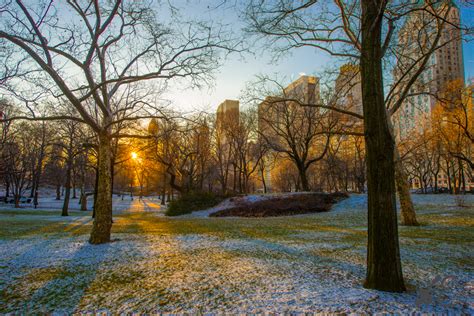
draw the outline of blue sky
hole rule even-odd
[[[176,88],[171,90],[165,97],[170,99],[173,103],[173,107],[186,111],[203,110],[213,112],[224,99],[238,99],[248,82],[255,80],[255,76],[260,74],[273,75],[278,74],[279,79],[283,77],[289,80],[298,78],[301,73],[310,74],[318,74],[336,61],[323,52],[310,48],[301,48],[294,51],[289,55],[281,59],[277,63],[273,62],[269,51],[257,52],[255,56],[248,56],[242,57],[235,55],[231,56],[216,73],[214,86],[200,90],[195,90]],[[234,24],[239,24],[238,14],[231,10],[222,15],[222,11],[202,10],[206,5],[207,1],[200,1],[197,6],[187,1],[183,2],[178,1],[178,6],[182,5],[185,14],[196,16],[196,12],[200,12],[199,17],[204,19],[217,20]],[[463,43],[465,78],[474,78],[474,41]],[[463,23],[474,24],[474,7],[460,11]]]

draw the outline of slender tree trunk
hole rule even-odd
[[[446,170],[447,174],[448,186],[449,193],[452,194],[453,192],[452,193],[451,177],[450,171],[449,160],[446,160],[446,164],[447,168]]]
[[[400,208],[401,224],[407,226],[420,226],[416,218],[416,214],[410,192],[410,186],[408,181],[408,177],[405,172],[398,148],[395,145],[394,151],[395,171],[395,175],[396,187],[400,203]],[[392,135],[394,136],[394,128],[391,120],[387,114],[387,121]],[[393,141],[395,144],[395,140],[393,137]]]
[[[408,178],[406,174],[397,148],[395,147],[394,151],[395,157],[395,175],[396,185],[400,203],[400,210],[401,224],[407,226],[418,226],[419,224],[416,218],[416,214],[411,196],[409,183]]]
[[[37,171],[33,172],[32,180],[32,184],[30,192],[30,198],[33,198],[34,196],[35,190],[36,176],[36,172]]]
[[[166,172],[163,172],[163,183],[162,194],[161,198],[160,205],[165,205],[166,203],[165,199],[166,197],[166,185],[167,181],[166,176]]]
[[[76,185],[75,176],[73,176],[72,179],[72,190],[73,194],[72,199],[77,199]],[[74,172],[73,173],[74,175]]]
[[[5,186],[5,196],[7,199],[10,195],[10,182],[8,181],[6,181]]]
[[[65,189],[65,194],[64,199],[61,216],[68,216],[68,210],[70,197],[71,185],[71,175],[72,167],[72,163],[70,160],[73,158],[69,158],[67,164],[66,176]]]
[[[98,184],[96,188],[97,192],[97,199],[95,202],[95,209],[94,207],[95,214],[92,231],[89,242],[92,244],[99,244],[109,242],[111,237],[112,215],[112,200],[111,196],[112,192],[111,183],[111,154],[110,135],[106,132],[99,133],[98,163]]]
[[[464,194],[466,190],[466,184],[464,170],[464,165],[461,160],[458,160],[458,164],[460,169],[460,192],[462,192]],[[461,188],[462,186],[462,190]]]
[[[15,208],[20,208],[20,195],[18,194],[14,194],[14,198]]]
[[[80,199],[80,203],[81,207],[80,210],[83,211],[87,211],[87,196],[84,191],[83,193],[81,193]]]
[[[265,177],[265,171],[262,167],[261,172],[261,173],[263,188],[263,193],[267,193],[267,187]]]
[[[368,213],[368,239],[367,262],[367,273],[364,287],[393,292],[401,292],[405,290],[402,272],[399,249],[395,188],[394,142],[388,123],[384,100],[382,68],[382,59],[383,55],[381,43],[383,13],[386,5],[386,0],[361,0],[362,12],[362,29],[361,70],[365,137],[367,149]]]
[[[56,186],[56,200],[60,200],[61,196],[61,188],[59,184]]]

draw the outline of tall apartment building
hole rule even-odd
[[[222,142],[225,142],[225,137],[226,131],[225,133],[226,128],[231,128],[234,126],[238,126],[240,117],[239,106],[239,100],[224,100],[218,107],[216,115],[216,127],[219,137]]]
[[[436,13],[441,16],[448,15],[438,43],[440,47],[431,56],[425,68],[411,89],[408,96],[394,118],[394,123],[398,137],[402,139],[408,137],[415,128],[420,132],[425,128],[430,128],[431,112],[437,102],[436,96],[443,92],[449,83],[455,80],[464,81],[464,71],[461,32],[459,28],[460,22],[460,11],[452,2],[449,7],[447,2],[443,2],[435,6]],[[412,71],[408,70],[414,62],[427,53],[438,32],[432,14],[425,11],[415,11],[408,19],[400,31],[399,36],[398,50],[399,56],[394,73],[395,82],[400,81],[398,88],[399,92],[411,77],[417,68]],[[402,75],[408,72],[406,80]],[[423,26],[427,23],[430,27]]]
[[[320,96],[319,85],[319,78],[312,76],[303,75],[299,78],[293,82],[288,85],[284,90],[284,96],[288,98],[295,99],[302,103],[309,104],[314,104],[319,101]]]
[[[362,99],[362,94],[361,77],[358,65],[348,63],[340,67],[340,71],[335,83],[335,87],[334,100],[335,106],[339,107],[343,109],[362,115],[363,114]]]

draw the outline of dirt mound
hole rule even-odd
[[[234,201],[235,206],[212,213],[208,216],[215,217],[224,217],[228,216],[247,217],[260,217],[283,216],[321,212],[325,212],[330,210],[332,205],[348,197],[345,193],[303,193],[299,194],[292,194],[277,196],[270,198],[251,201],[242,199]]]

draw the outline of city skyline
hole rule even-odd
[[[322,74],[330,64],[332,72],[348,61],[339,60],[313,48],[302,47],[281,58],[276,64],[272,57],[272,52],[268,50],[245,56],[231,55],[217,71],[212,88],[205,87],[201,89],[181,89],[173,86],[170,92],[165,93],[165,98],[170,100],[174,107],[190,112],[198,111],[215,112],[219,104],[225,99],[240,100],[247,84],[255,80],[258,75],[277,76],[284,81],[284,84],[288,84],[298,79],[302,75],[309,75],[319,77],[323,80]],[[467,83],[474,78],[474,42],[463,39],[464,81]],[[466,22],[474,19],[474,7],[468,8],[464,6],[461,10],[461,22]],[[237,17],[232,15],[233,11],[229,12],[225,11],[223,20],[227,20],[236,25],[242,24]],[[216,17],[211,10],[206,12],[206,18],[215,19]],[[307,60],[315,60],[308,68]],[[384,82],[388,88],[390,82]],[[209,2],[203,1],[202,6]],[[190,7],[186,12],[194,8]]]

